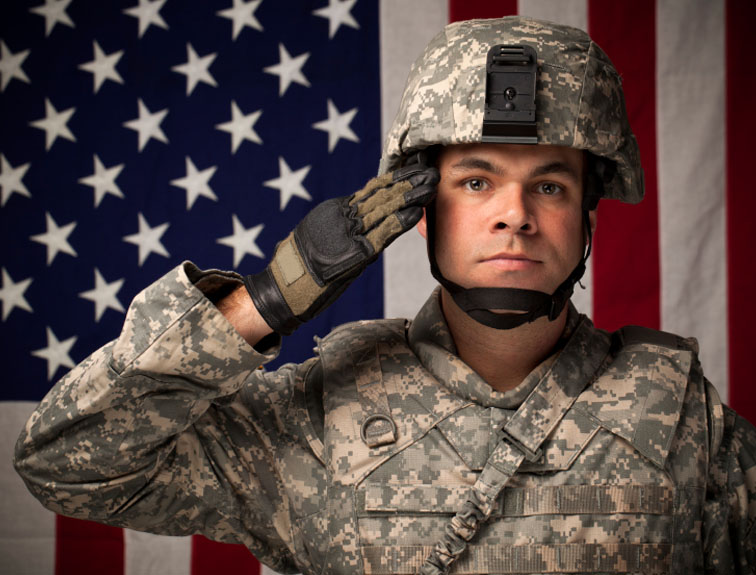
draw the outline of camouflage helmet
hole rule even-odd
[[[498,19],[473,20],[450,24],[432,40],[411,68],[399,110],[385,141],[379,172],[384,173],[394,170],[412,153],[430,146],[481,142],[486,94],[486,62],[489,49],[499,44],[532,46],[537,54],[536,94],[535,99],[536,111],[537,143],[565,146],[586,150],[610,162],[599,162],[596,170],[603,188],[602,196],[636,204],[642,200],[644,189],[638,146],[628,121],[620,77],[606,54],[581,29],[515,16]]]

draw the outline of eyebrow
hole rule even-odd
[[[483,158],[474,156],[470,156],[461,159],[450,167],[451,169],[476,170],[483,170],[498,175],[505,175],[507,171]],[[580,181],[580,175],[572,166],[567,163],[558,160],[542,165],[538,166],[528,175],[531,177],[537,177],[550,174],[564,174],[576,181]]]

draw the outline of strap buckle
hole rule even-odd
[[[533,451],[526,447],[522,442],[517,439],[506,430],[503,424],[498,430],[498,434],[500,439],[508,443],[523,454],[526,460],[531,463],[537,463],[542,459],[543,453],[542,449],[540,447]]]

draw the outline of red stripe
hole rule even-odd
[[[517,0],[449,0],[449,21],[453,22],[478,18],[493,18],[517,14]]]
[[[756,243],[756,232],[752,221],[756,208],[756,195],[753,191],[753,135],[756,131],[756,116],[751,99],[756,91],[756,68],[753,61],[752,28],[756,18],[756,4],[751,0],[727,0],[726,5],[726,113],[727,187],[726,191],[727,213],[729,367],[729,404],[756,425],[756,389],[751,361],[753,338],[753,327],[756,323],[756,308],[753,297],[756,286],[756,272],[753,262],[753,247]]]
[[[657,189],[655,55],[655,36],[656,8],[654,0],[618,0],[611,2],[591,0],[588,8],[589,30],[592,37],[609,55],[622,77],[630,123],[639,143],[645,175],[646,197],[640,205],[632,206],[612,200],[600,203],[594,255],[594,320],[599,327],[612,330],[626,324],[637,324],[659,329],[660,325],[660,272]]]
[[[260,575],[260,564],[244,545],[236,545],[220,543],[209,540],[202,536],[198,535],[192,537],[191,575],[210,575],[240,573],[247,575]]]
[[[55,575],[81,575],[91,573],[95,573],[99,575],[124,575],[124,538],[122,529],[62,516],[56,516]]]

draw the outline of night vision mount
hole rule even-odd
[[[535,99],[537,66],[537,53],[533,47],[521,45],[496,45],[490,49],[487,56],[485,110],[482,135],[482,143],[537,144],[536,111]]]

